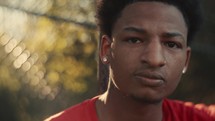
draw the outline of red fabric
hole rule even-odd
[[[208,107],[202,104],[195,105],[191,103],[187,103],[179,101],[175,101],[166,99],[163,102],[163,121],[215,121],[215,106],[210,106]],[[54,115],[51,117],[45,120],[46,121],[99,121],[97,117],[96,109],[95,104],[96,99],[97,101],[97,97],[92,99],[91,99],[83,102],[64,111]]]
[[[89,100],[87,100],[66,110],[54,115],[44,121],[99,121],[97,117],[96,111],[95,102],[97,99],[98,98],[93,98]]]
[[[206,105],[200,104],[194,105],[193,103],[187,102],[178,101],[172,100],[168,100],[166,98],[163,102],[163,121],[215,121],[215,106],[211,106],[207,107]]]

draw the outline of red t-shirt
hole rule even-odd
[[[164,99],[163,104],[163,121],[215,121],[215,106],[210,106],[208,107],[202,104],[195,105],[191,103],[187,103],[179,101]],[[95,104],[97,97],[85,101],[66,110],[54,115],[44,121],[99,121],[97,117],[96,109]]]

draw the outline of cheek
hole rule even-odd
[[[179,54],[175,54],[167,57],[170,57],[167,59],[169,60],[168,63],[167,67],[168,65],[168,69],[171,73],[172,71],[172,75],[176,75],[174,76],[177,77],[181,75],[182,73],[182,71],[185,65],[186,59],[186,55],[183,53]]]
[[[125,68],[129,66],[124,66],[123,62],[119,63],[114,61],[111,62],[110,71],[110,78],[113,83],[115,87],[124,92],[128,88],[127,85],[129,82],[128,80],[130,79],[129,73],[127,68]]]
[[[119,50],[113,50],[112,55],[110,62],[110,69],[111,73],[110,77],[114,83],[117,87],[123,89],[123,88],[127,88],[126,84],[130,83],[130,80],[132,80],[132,72],[134,71],[135,67],[135,63],[136,63],[134,58],[132,54],[127,52],[122,49],[117,49]]]
[[[122,77],[126,78],[124,77],[129,78],[127,77],[131,74],[130,73],[133,69],[132,70],[133,66],[132,68],[133,64],[132,65],[133,61],[133,60],[127,58],[127,56],[123,54],[117,55],[118,54],[114,54],[114,57],[111,59],[110,64],[110,69],[112,70],[113,74],[114,77],[117,78],[124,78]]]
[[[111,55],[111,59],[110,62],[112,67],[115,68],[122,69],[119,71],[123,71],[129,69],[127,68],[131,69],[135,62],[135,56],[132,51],[128,51],[130,50],[122,46],[120,46],[118,45],[117,47],[112,49]]]
[[[170,88],[175,89],[180,81],[182,74],[182,69],[183,71],[185,61],[181,59],[174,59],[170,65],[169,64],[167,71],[168,69],[168,77],[167,82],[168,80],[169,86]]]

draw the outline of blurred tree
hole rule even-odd
[[[97,37],[96,29],[94,23],[94,1],[74,0],[73,1],[67,0],[21,0],[14,1],[10,0],[6,1],[0,0],[0,20],[2,24],[0,26],[0,47],[1,51],[0,62],[0,89],[4,89],[0,95],[2,101],[1,108],[6,113],[2,113],[6,117],[2,120],[19,121],[39,121],[43,119],[47,116],[79,102],[85,99],[96,95],[98,90],[98,86],[96,77],[97,71],[96,63]],[[4,102],[9,99],[8,103]]]

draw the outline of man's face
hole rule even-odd
[[[102,43],[101,56],[107,56],[109,60],[110,68],[110,77],[112,81],[112,85],[120,92],[124,94],[128,95],[136,99],[148,101],[161,101],[165,97],[172,93],[178,84],[180,80],[182,73],[183,69],[186,69],[189,61],[190,53],[190,49],[187,45],[187,28],[185,22],[181,13],[176,7],[169,5],[157,2],[137,2],[127,6],[122,12],[113,27],[112,32],[112,36],[111,38],[105,35],[104,35],[102,39]]]

